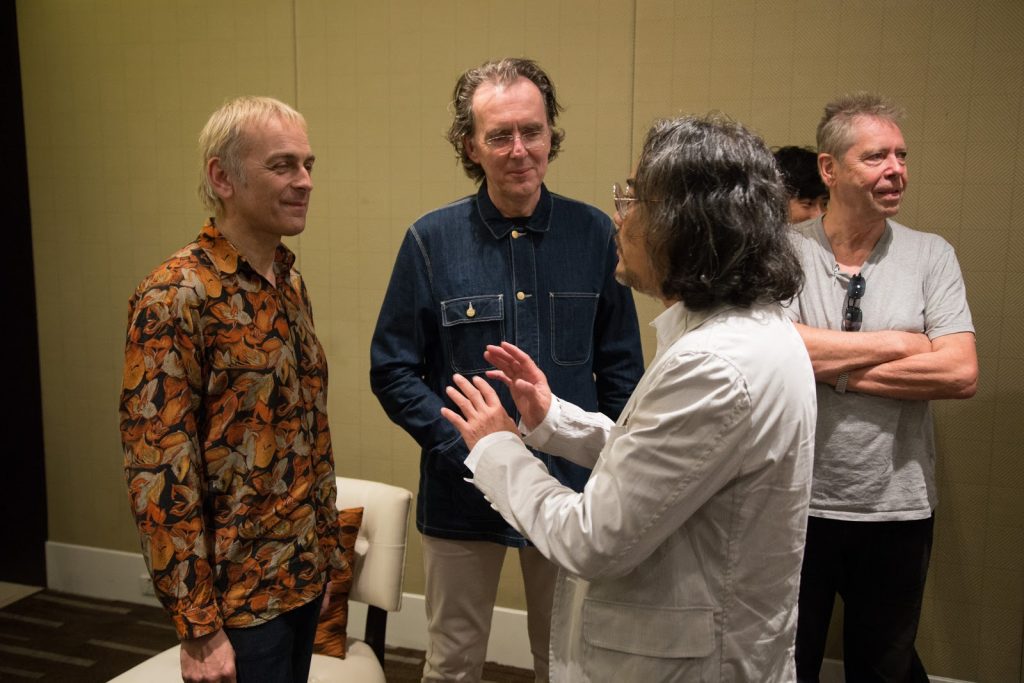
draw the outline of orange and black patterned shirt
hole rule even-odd
[[[228,627],[256,625],[317,598],[325,587],[326,573],[347,569],[338,544],[335,474],[327,414],[327,366],[323,350],[315,334],[308,296],[290,250],[280,244],[274,260],[276,287],[257,273],[209,220],[196,240],[169,258],[141,283],[130,302],[120,420],[130,500],[157,595],[173,619],[179,638],[195,638]]]

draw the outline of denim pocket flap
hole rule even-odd
[[[583,608],[583,638],[589,645],[626,653],[652,657],[675,658],[697,658],[711,656],[715,646],[714,608],[708,607],[663,607],[618,603],[586,599]]]
[[[504,312],[503,303],[503,294],[455,298],[441,302],[442,318],[442,324],[446,327],[462,324],[503,319]]]

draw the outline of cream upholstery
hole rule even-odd
[[[377,482],[339,477],[337,508],[364,507],[364,512],[357,542],[353,584],[350,600],[366,603],[368,607],[365,642],[349,638],[347,655],[345,660],[314,654],[309,683],[347,682],[384,683],[383,658],[387,611],[399,611],[401,603],[408,521],[412,494],[405,489]],[[168,683],[180,681],[179,647],[175,646],[153,657],[115,678],[110,683]]]

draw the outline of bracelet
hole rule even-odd
[[[849,377],[849,372],[842,372],[838,377],[835,386],[835,391],[841,394],[846,393],[847,385]]]

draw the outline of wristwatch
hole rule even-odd
[[[838,377],[834,388],[836,392],[842,394],[846,392],[849,376],[849,372],[842,372]]]

